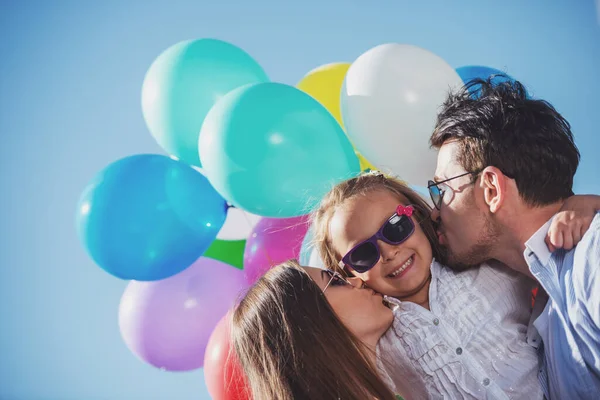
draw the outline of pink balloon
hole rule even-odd
[[[269,269],[273,266],[292,258],[298,259],[300,252],[303,240],[307,232],[309,224],[309,216],[303,216],[288,218],[262,218],[254,227],[247,241],[244,254],[244,270],[246,279],[249,284],[253,283]]]
[[[171,371],[188,371],[202,367],[207,344],[213,330],[222,317],[236,304],[248,286],[242,271],[219,261],[208,258],[200,257],[197,261],[185,270],[167,279],[147,282],[131,281],[122,296],[119,311],[119,323],[122,336],[129,349],[140,358],[153,366]]]

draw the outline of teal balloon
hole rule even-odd
[[[119,278],[143,281],[151,281],[163,279],[182,271],[194,263],[212,243],[225,220],[227,207],[225,200],[219,195],[204,176],[190,166],[162,155],[134,155],[117,161],[107,166],[94,177],[82,194],[77,209],[76,224],[80,240],[90,256],[102,269]]]
[[[205,173],[217,191],[231,203],[237,207],[258,215],[270,217],[293,217],[307,214],[336,183],[357,175],[360,171],[359,161],[350,142],[334,117],[315,99],[294,87],[278,83],[260,83],[242,87],[230,92],[213,107],[207,116],[200,134],[199,151]]]
[[[142,86],[142,105],[143,115],[149,130],[160,146],[168,153],[191,165],[201,166],[198,156],[198,136],[205,116],[216,101],[230,91],[245,84],[267,82],[268,78],[261,66],[248,54],[240,48],[226,42],[214,39],[201,39],[177,43],[159,55],[147,72]]]

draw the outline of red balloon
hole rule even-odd
[[[251,396],[249,386],[247,385],[246,378],[230,340],[230,330],[231,312],[228,312],[219,322],[216,326],[208,342],[205,354],[204,363],[204,374],[207,387],[210,394],[214,400],[250,400]]]

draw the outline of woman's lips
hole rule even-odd
[[[439,244],[444,245],[446,241],[445,236],[442,232],[438,231],[437,230],[437,235]]]

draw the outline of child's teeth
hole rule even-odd
[[[405,270],[406,268],[412,264],[412,259],[413,261],[412,255],[398,270],[390,274],[393,277],[397,276],[399,274]]]

